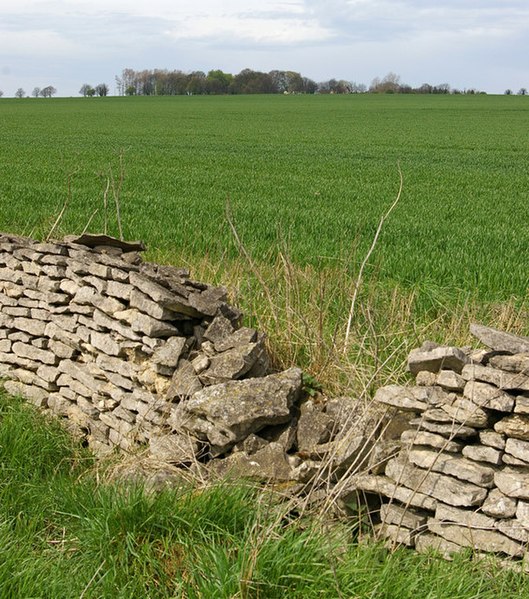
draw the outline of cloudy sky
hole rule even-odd
[[[19,86],[29,93],[34,87],[55,86],[61,96],[77,95],[82,84],[106,83],[115,91],[114,77],[127,67],[137,70],[159,68],[206,71],[218,68],[235,74],[244,68],[267,71],[274,69],[295,70],[318,81],[334,77],[369,84],[374,77],[396,72],[403,82],[416,86],[425,83],[448,83],[457,88],[477,88],[492,93],[502,93],[507,88],[529,87],[529,0],[0,0],[0,88],[6,96],[13,96]]]

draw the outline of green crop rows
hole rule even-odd
[[[90,230],[104,229],[103,195],[111,168],[117,186],[121,153],[125,175],[120,200],[125,237],[145,239],[149,247],[165,255],[235,255],[236,248],[225,217],[228,198],[235,226],[255,260],[270,260],[282,240],[295,262],[319,264],[342,260],[356,249],[350,268],[354,270],[369,247],[380,218],[398,193],[398,163],[405,179],[402,199],[385,226],[372,260],[380,279],[406,286],[431,286],[497,300],[525,296],[528,282],[529,100],[524,97],[464,96],[358,96],[96,98],[92,99],[0,100],[0,207],[0,230],[45,236],[51,228],[71,190],[69,202],[57,233],[81,232],[96,209]],[[110,232],[117,233],[115,216],[110,214]]]

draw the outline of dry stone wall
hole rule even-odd
[[[34,404],[61,417],[81,434],[96,453],[104,454],[117,447],[127,450],[147,446],[151,460],[182,470],[196,469],[201,476],[230,474],[291,483],[300,493],[326,467],[326,484],[334,485],[343,472],[363,459],[367,435],[372,436],[373,420],[358,413],[358,403],[349,397],[325,401],[309,399],[303,391],[302,372],[297,368],[271,374],[263,334],[241,325],[241,313],[226,302],[226,290],[190,280],[187,270],[142,262],[142,243],[127,243],[104,236],[84,235],[49,244],[10,235],[0,235],[0,375],[8,392],[25,397]]]
[[[479,325],[471,325],[471,331],[488,349],[477,350],[443,347],[428,342],[409,355],[409,369],[416,378],[416,386],[391,385],[377,390],[375,401],[408,414],[410,427],[401,434],[400,447],[376,474],[368,471],[353,476],[347,483],[348,493],[362,492],[381,497],[379,534],[393,543],[403,544],[421,551],[436,549],[448,556],[465,548],[521,559],[526,553],[529,540],[529,339],[517,337]]]

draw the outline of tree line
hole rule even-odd
[[[433,85],[426,83],[416,88],[401,82],[399,75],[390,72],[382,78],[376,77],[369,86],[362,83],[340,79],[333,79],[317,82],[294,71],[273,70],[269,72],[264,72],[245,69],[235,75],[219,70],[212,70],[207,73],[200,71],[184,72],[180,70],[162,70],[158,69],[137,71],[127,67],[115,78],[118,95],[186,95],[251,94],[314,94],[393,93],[445,94],[454,93],[484,93],[475,89],[453,90],[448,83]]]

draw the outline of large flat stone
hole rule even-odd
[[[468,459],[425,449],[413,449],[406,454],[411,463],[421,468],[453,476],[460,480],[470,482],[481,487],[489,488],[493,486],[495,470],[488,466],[482,465]]]
[[[469,362],[469,358],[459,348],[453,347],[434,347],[430,349],[425,349],[421,348],[413,350],[409,355],[408,360],[408,366],[411,373],[415,375],[421,371],[439,372],[441,369],[450,370],[460,373],[464,365]]]
[[[403,504],[434,511],[437,504],[437,500],[427,494],[421,493],[397,484],[393,480],[386,476],[369,474],[358,474],[350,477],[345,482],[341,491],[340,497],[347,503],[348,500],[354,498],[358,491],[362,491],[381,495],[400,502]]]
[[[523,546],[499,532],[491,530],[483,530],[472,528],[468,528],[452,524],[443,523],[431,517],[428,521],[428,527],[431,532],[461,546],[488,552],[503,553],[516,557],[523,557],[525,550]]]
[[[267,426],[285,423],[291,419],[291,408],[301,392],[301,370],[293,368],[283,372],[259,379],[229,382],[204,388],[196,393],[188,400],[180,403],[182,427],[198,438],[207,440],[217,454],[225,452],[237,442]]]
[[[435,448],[443,451],[456,453],[461,451],[463,447],[462,443],[448,439],[440,435],[426,431],[416,430],[408,430],[403,432],[400,439],[403,445],[418,446],[422,445]]]
[[[519,373],[512,373],[488,366],[484,366],[477,364],[467,364],[462,371],[462,376],[467,380],[473,380],[488,383],[495,386],[499,389],[507,391],[513,391],[517,390],[524,391],[529,391],[529,376]]]
[[[524,337],[520,337],[509,333],[503,332],[493,328],[474,323],[470,325],[470,332],[482,343],[493,350],[498,351],[507,352],[512,354],[525,353],[529,353],[529,339]]]
[[[502,470],[496,472],[494,480],[497,487],[503,494],[509,497],[518,499],[529,500],[529,468],[518,469],[507,467]]]
[[[435,514],[436,519],[443,522],[450,522],[458,524],[467,528],[488,530],[492,530],[495,528],[496,522],[493,518],[473,510],[466,510],[440,503],[438,503]]]
[[[380,403],[406,411],[419,412],[426,410],[429,406],[428,400],[431,393],[430,389],[426,387],[407,387],[396,385],[388,385],[377,390],[375,394],[374,401]]]
[[[387,463],[386,474],[397,483],[419,492],[423,493],[450,505],[465,507],[478,506],[482,504],[487,494],[487,490],[471,483],[461,481],[451,477],[418,468],[398,458],[394,458]]]
[[[525,462],[529,465],[529,441],[524,441],[517,439],[513,438],[509,438],[506,442],[505,448],[505,452]]]
[[[488,496],[483,504],[481,509],[483,513],[494,518],[503,519],[511,518],[516,514],[517,502],[515,499],[505,496],[499,489],[491,489]]]
[[[494,429],[496,432],[504,434],[508,437],[522,440],[529,441],[529,415],[522,415],[514,414],[503,418],[494,425]]]
[[[463,393],[465,397],[480,407],[508,413],[512,412],[515,404],[515,398],[504,391],[490,384],[472,380],[467,382]]]

